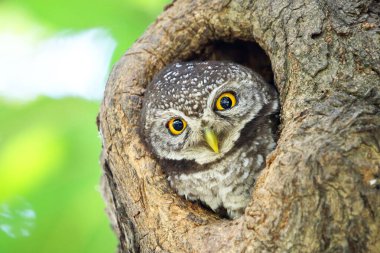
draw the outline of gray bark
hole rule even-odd
[[[178,0],[168,7],[116,64],[109,78],[99,116],[98,125],[103,137],[103,149],[101,160],[104,171],[103,182],[104,194],[113,227],[120,240],[119,252],[380,252],[380,58],[380,2],[367,0],[328,1],[266,0]],[[243,217],[236,220],[225,220],[195,204],[181,199],[171,190],[161,169],[144,145],[139,135],[139,116],[144,89],[155,73],[173,61],[206,58],[226,59],[231,57],[215,48],[215,41],[249,41],[258,43],[270,59],[276,85],[280,93],[281,103],[281,133],[276,150],[267,159],[267,164],[253,192],[252,200]],[[252,60],[258,55],[250,52]]]

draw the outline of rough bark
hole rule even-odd
[[[113,226],[120,240],[119,252],[379,252],[380,246],[380,50],[379,1],[361,0],[329,1],[265,0],[178,0],[168,7],[127,52],[115,66],[108,81],[98,121],[103,140],[101,161],[104,171],[103,183],[104,195]],[[173,61],[199,58],[214,41],[256,41],[270,58],[275,80],[281,99],[281,133],[276,150],[267,159],[267,164],[253,192],[252,200],[243,217],[236,220],[224,220],[195,204],[181,199],[169,187],[164,174],[152,155],[145,148],[139,134],[139,116],[144,89],[155,73]]]

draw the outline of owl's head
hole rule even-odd
[[[278,107],[277,94],[275,89],[264,81],[259,75],[247,68],[237,64],[226,62],[208,61],[210,62],[199,62],[177,63],[169,66],[159,73],[148,86],[144,97],[143,108],[141,117],[144,136],[147,142],[158,157],[173,160],[192,160],[200,164],[206,164],[221,158],[236,145],[239,138],[244,138],[241,134],[244,127],[255,118],[270,115],[277,111]]]

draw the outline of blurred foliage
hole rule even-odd
[[[98,160],[101,145],[95,123],[95,119],[99,108],[99,102],[92,102],[77,98],[53,99],[42,97],[30,103],[20,103],[0,100],[0,253],[36,252],[77,253],[115,252],[117,241],[110,228],[109,222],[104,211],[104,205],[98,189],[101,172]],[[170,0],[57,0],[53,1],[39,0],[2,0],[0,4],[0,11],[3,15],[3,21],[7,10],[20,10],[21,15],[31,17],[39,24],[53,33],[64,30],[79,31],[96,27],[106,28],[118,44],[113,58],[112,65],[143,32]],[[13,13],[9,12],[9,22],[12,22]]]
[[[104,205],[98,187],[101,172],[99,168],[98,158],[100,151],[100,141],[96,127],[95,120],[98,109],[98,103],[71,98],[56,100],[45,98],[40,98],[32,103],[21,105],[0,102],[0,117],[2,123],[0,127],[0,202],[3,207],[0,213],[4,214],[4,204],[10,207],[9,217],[0,217],[0,223],[10,225],[15,238],[0,231],[0,252],[114,252],[116,247],[116,239],[110,229],[109,223],[104,212]],[[35,219],[30,221],[35,224],[28,225],[28,221],[18,214],[27,207],[34,211],[36,215]],[[22,229],[29,231],[30,236],[22,236]]]
[[[53,30],[57,30],[68,29],[74,31],[78,31],[98,27],[104,28],[110,32],[118,44],[113,57],[113,63],[122,56],[126,50],[143,32],[156,18],[162,11],[164,6],[172,1],[168,0],[56,0],[52,1],[42,0],[3,0],[0,3],[13,6],[20,7],[42,24],[47,27]]]

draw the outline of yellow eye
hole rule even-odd
[[[185,129],[187,125],[186,121],[180,118],[173,118],[169,120],[167,124],[167,128],[168,128],[170,133],[174,135],[178,135],[182,133]]]
[[[229,92],[225,92],[220,95],[216,102],[216,104],[215,106],[218,111],[222,111],[227,110],[232,108],[236,105],[236,101],[237,101],[236,97],[233,93]]]

